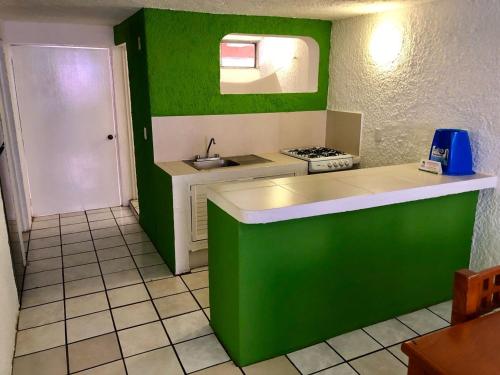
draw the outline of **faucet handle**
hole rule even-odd
[[[215,159],[216,158],[219,158],[220,156],[220,155],[216,153],[217,154],[214,154]]]

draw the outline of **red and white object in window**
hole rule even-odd
[[[220,42],[220,66],[227,68],[256,68],[256,43],[248,42]]]

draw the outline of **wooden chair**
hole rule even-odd
[[[500,265],[480,272],[474,272],[467,269],[460,270],[455,273],[451,323],[453,325],[474,319],[495,309],[500,307]]]

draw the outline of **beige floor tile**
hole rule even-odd
[[[154,302],[162,319],[194,311],[199,309],[199,307],[194,299],[190,293],[183,293],[160,298],[154,300]]]
[[[123,235],[124,234],[128,234],[142,232],[143,230],[141,226],[140,225],[136,223],[137,224],[130,224],[121,226],[120,229]]]
[[[90,229],[93,230],[99,229],[112,227],[117,225],[116,221],[113,219],[108,219],[104,220],[96,221],[89,222]]]
[[[121,359],[121,355],[116,333],[112,333],[105,335],[96,337],[68,345],[68,352],[70,373],[79,371],[110,362]]]
[[[49,237],[58,236],[60,235],[60,231],[59,227],[52,227],[48,228],[35,230],[32,230],[30,234],[30,240]]]
[[[111,208],[107,207],[102,207],[104,208],[99,208],[87,210],[85,211],[87,215],[97,214],[102,213],[107,213],[111,212]]]
[[[114,331],[113,322],[109,310],[100,312],[71,319],[66,321],[68,342],[70,343],[97,336],[112,332]]]
[[[62,272],[61,268],[56,270],[53,270],[40,272],[32,274],[27,274],[25,277],[23,286],[25,290],[35,288],[57,284],[62,282],[63,278],[62,277]]]
[[[86,252],[93,251],[94,251],[94,246],[92,241],[83,241],[85,242],[81,242],[70,244],[66,244],[62,245],[62,249],[63,255],[68,255]]]
[[[12,375],[63,375],[67,374],[66,348],[63,346],[20,357],[14,358]]]
[[[84,216],[85,218],[85,212],[83,211],[75,211],[73,212],[64,213],[60,214],[61,219],[62,218],[66,218],[78,216]]]
[[[192,271],[190,272],[194,273],[203,271],[207,271],[208,270],[208,266],[201,266],[203,267],[198,267],[190,270]]]
[[[244,367],[243,370],[246,375],[265,375],[269,374],[278,375],[291,375],[300,374],[287,358],[284,356],[280,356],[264,361],[260,362]]]
[[[50,258],[46,259],[31,261],[27,262],[26,270],[26,274],[41,272],[51,270],[62,268],[62,263],[60,255],[59,257]]]
[[[180,277],[171,277],[173,278],[168,278],[152,281],[146,283],[148,289],[151,294],[152,298],[157,298],[189,291],[183,282]]]
[[[228,362],[218,365],[202,370],[193,373],[193,375],[242,375],[242,371],[232,362]]]
[[[59,216],[58,214],[55,214],[51,215],[39,216],[33,217],[33,221],[35,222],[48,220],[57,219],[59,218]]]
[[[66,299],[66,318],[68,319],[84,315],[101,311],[109,309],[105,291],[96,293],[77,297]]]
[[[162,257],[157,253],[151,253],[149,254],[144,254],[136,255],[135,254],[134,259],[138,267],[144,267],[158,265],[164,264],[164,261]]]
[[[139,303],[113,309],[112,310],[113,315],[116,326],[118,330],[134,326],[153,321],[158,320],[158,316],[151,302],[149,301]]]
[[[178,344],[175,345],[176,350],[183,366],[188,373],[203,369],[212,366],[228,361],[230,359],[222,346],[214,335],[208,335],[210,336],[205,336]]]
[[[151,323],[119,331],[118,334],[120,343],[124,357],[127,357],[162,347],[169,345],[169,341],[165,332],[160,322]]]
[[[18,329],[22,330],[39,326],[64,320],[64,305],[63,301],[59,301],[34,307],[23,309],[20,310],[19,314]]]
[[[52,247],[34,250],[28,252],[27,257],[28,261],[33,261],[61,256],[61,247],[59,246],[54,246],[56,247]]]
[[[64,321],[50,324],[17,332],[15,355],[19,356],[60,346],[65,344],[65,340]]]
[[[401,344],[397,344],[387,349],[394,355],[402,362],[407,366],[409,361],[408,358],[408,356],[402,352],[401,348]]]
[[[38,305],[56,301],[63,299],[63,288],[62,284],[58,284],[49,286],[28,290],[23,291],[22,296],[22,307],[25,308]]]
[[[99,259],[99,261],[102,261],[114,259],[126,257],[130,256],[130,253],[127,247],[123,245],[124,246],[121,246],[99,250],[97,251],[97,255]]]
[[[126,375],[125,366],[123,360],[118,360],[120,361],[116,361],[100,366],[96,367],[86,370],[77,373],[77,375]]]
[[[182,375],[183,373],[182,369],[171,346],[163,348],[126,358],[125,361],[128,372],[129,375],[175,375]]]
[[[438,315],[442,318],[449,322],[451,322],[451,318],[452,302],[453,301],[449,300],[430,307],[429,308],[431,311]]]
[[[88,251],[90,252],[77,253],[79,254],[65,255],[63,258],[64,263],[64,267],[71,267],[75,266],[88,264],[97,262],[97,258],[95,252],[93,251]]]
[[[82,232],[63,234],[62,237],[62,243],[65,244],[69,244],[87,241],[92,240],[90,233],[90,231],[82,231]]]
[[[116,218],[116,221],[120,226],[130,224],[137,223],[137,219],[133,216],[129,216],[129,217]]]
[[[81,222],[72,224],[64,225],[61,226],[61,234],[65,235],[66,234],[76,233],[81,232],[89,231],[89,226],[86,220]]]
[[[407,375],[407,368],[403,364],[387,351],[383,350],[360,358],[350,362],[351,366],[361,375]]]
[[[358,375],[348,364],[344,363],[322,371],[318,372],[317,375]]]
[[[183,275],[181,276],[184,281],[188,287],[188,288],[192,290],[196,289],[205,288],[209,286],[208,277],[208,271],[201,271],[203,272],[199,272]]]
[[[87,214],[87,217],[89,222],[93,221],[97,221],[109,219],[113,219],[113,215],[112,215],[111,211],[107,212],[95,213]]]
[[[416,333],[411,330],[399,321],[395,319],[391,319],[363,328],[367,333],[380,343],[386,347],[408,340],[416,336]]]
[[[98,276],[102,273],[101,272],[97,263],[89,264],[71,267],[64,269],[64,278],[65,282]]]
[[[213,331],[209,324],[209,321],[201,310],[181,315],[171,318],[163,320],[163,322],[166,328],[170,338],[174,344],[184,341],[213,333]]]
[[[118,209],[112,209],[112,212],[113,214],[116,218],[133,216],[133,214],[129,207],[122,207]]]
[[[139,242],[141,243],[137,243],[128,245],[130,252],[134,255],[156,252],[156,250],[154,246],[151,242]]]
[[[303,374],[310,374],[333,366],[342,363],[343,359],[325,343],[324,342],[290,353],[287,355],[289,359],[299,370]]]
[[[342,357],[348,360],[364,355],[377,350],[382,349],[382,346],[362,330],[356,330],[327,340],[328,344],[332,346]]]
[[[125,234],[124,237],[127,244],[131,244],[143,242],[150,242],[150,240],[146,233],[142,232],[136,232],[138,233]]]
[[[107,289],[111,289],[120,287],[135,284],[143,282],[139,273],[136,269],[131,269],[133,270],[129,270],[103,275],[106,286]]]
[[[61,226],[76,224],[83,223],[87,223],[87,219],[85,215],[82,215],[77,213],[73,216],[69,217],[61,217]]]
[[[149,300],[149,295],[143,283],[115,289],[108,291],[108,297],[112,308],[117,307]]]
[[[209,320],[210,318],[210,308],[206,308],[202,310],[204,311],[208,318]]]
[[[103,238],[95,240],[94,241],[95,248],[98,250],[125,245],[125,243],[122,236],[121,235],[119,236],[115,236]]]
[[[136,269],[135,263],[131,257],[125,257],[121,258],[103,261],[100,262],[101,269],[103,274],[113,273],[132,269]]]
[[[204,288],[202,289],[194,290],[193,293],[194,296],[202,308],[206,308],[210,306],[209,299],[209,288]]]
[[[32,230],[36,230],[48,228],[53,227],[59,227],[59,219],[53,219],[49,220],[38,220],[33,222],[32,226]]]
[[[163,265],[158,265],[146,267],[139,268],[139,270],[145,282],[170,277],[172,276],[172,273],[166,265],[162,264]]]
[[[97,276],[95,277],[87,278],[79,280],[68,282],[65,283],[65,288],[66,298],[69,298],[92,293],[98,292],[104,290],[104,285],[101,276]]]
[[[421,335],[426,334],[439,329],[449,326],[450,324],[446,321],[430,311],[426,309],[422,309],[417,311],[397,317],[398,319],[413,330]]]
[[[30,240],[29,245],[29,249],[32,250],[42,248],[57,246],[61,244],[61,240],[59,235],[51,237],[37,239],[33,240]]]
[[[92,236],[94,240],[104,238],[116,236],[122,235],[117,225],[112,227],[104,228],[92,230]]]

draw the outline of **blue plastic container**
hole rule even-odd
[[[436,129],[429,156],[430,160],[441,162],[442,166],[443,174],[450,175],[469,175],[474,174],[472,167],[472,152],[468,132],[460,129]]]

